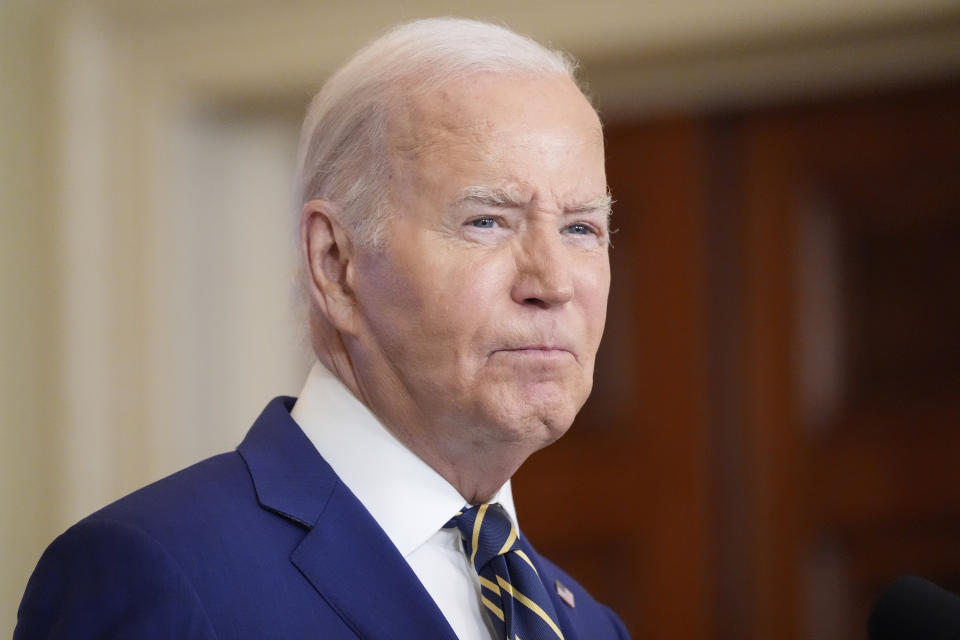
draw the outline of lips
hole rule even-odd
[[[498,353],[520,357],[548,360],[568,355],[579,361],[577,354],[578,350],[577,346],[578,340],[570,337],[570,331],[565,331],[558,327],[542,327],[525,331],[502,333],[499,340],[495,340],[488,344],[488,357]]]
[[[534,344],[530,345],[512,346],[507,348],[497,349],[493,353],[501,353],[507,355],[512,355],[518,357],[550,360],[556,358],[561,358],[568,355],[577,358],[572,350],[565,347],[550,345]]]

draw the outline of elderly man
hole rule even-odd
[[[269,404],[235,452],[212,458],[143,489],[78,523],[49,547],[26,589],[15,637],[339,638],[596,639],[628,637],[620,621],[567,575],[535,552],[517,528],[509,479],[529,455],[563,435],[589,394],[609,288],[608,207],[601,123],[575,83],[568,59],[502,27],[465,20],[436,18],[400,26],[362,50],[327,82],[310,106],[301,138],[300,158],[302,277],[317,363],[297,400],[280,397]]]

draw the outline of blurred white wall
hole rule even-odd
[[[613,117],[782,99],[862,85],[912,82],[960,71],[960,5],[942,0],[767,0],[594,2],[406,2],[326,3],[297,1],[80,0],[0,3],[0,378],[0,495],[3,517],[0,551],[0,633],[11,628],[26,579],[45,545],[68,524],[112,499],[202,457],[234,447],[269,396],[297,391],[308,361],[292,291],[293,213],[289,199],[298,118],[310,93],[353,50],[389,24],[424,15],[452,14],[495,19],[579,55],[602,110]]]
[[[0,521],[0,633],[11,634],[16,608],[28,574],[44,543],[61,523],[59,492],[62,482],[57,463],[62,458],[58,438],[59,397],[53,387],[57,373],[56,333],[58,310],[57,256],[50,249],[57,219],[51,185],[57,178],[50,166],[54,134],[48,125],[53,116],[53,91],[49,83],[35,80],[49,77],[55,65],[55,53],[48,47],[47,24],[29,15],[11,16],[0,10]]]

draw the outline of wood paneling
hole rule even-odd
[[[960,165],[960,91],[942,90],[745,114],[737,125],[743,151],[741,180],[744,307],[743,427],[750,447],[752,578],[757,615],[739,638],[862,638],[868,603],[885,581],[903,572],[918,572],[956,583],[957,525],[960,520],[960,441],[956,434],[960,412],[957,289],[960,267]],[[811,221],[831,231],[808,243]],[[822,332],[803,325],[819,316]],[[829,266],[808,263],[833,255]],[[828,333],[830,359],[822,358]]]

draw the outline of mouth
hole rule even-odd
[[[544,359],[551,359],[569,356],[575,357],[572,351],[564,347],[549,345],[534,344],[500,349],[493,352],[522,357]]]

